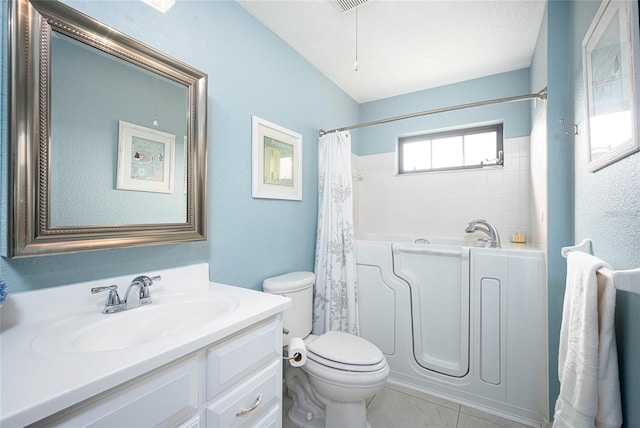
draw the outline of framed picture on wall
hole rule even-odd
[[[638,2],[604,0],[583,40],[583,65],[587,112],[587,125],[590,150],[588,170],[593,172],[617,161],[639,149],[637,126],[640,122],[638,114],[639,103],[637,97],[639,79],[635,74],[640,71],[638,64],[639,56]]]
[[[302,174],[302,135],[257,117],[253,115],[252,120],[252,197],[291,200],[302,200],[301,178]]]
[[[174,166],[175,136],[164,132],[119,120],[119,135],[116,189],[151,192],[173,193],[174,179]]]

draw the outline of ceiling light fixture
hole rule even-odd
[[[167,11],[175,4],[175,0],[141,0],[145,3],[163,13]]]

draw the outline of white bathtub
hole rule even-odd
[[[407,242],[414,243],[418,240],[426,239],[430,244],[464,246],[470,247],[483,248],[486,244],[476,239],[482,234],[463,234],[457,237],[444,237],[432,236],[428,233],[422,234],[407,234],[368,232],[357,231],[355,235],[357,241],[392,243]],[[501,245],[502,249],[511,250],[527,250],[543,252],[543,247],[538,244],[529,242],[525,243],[513,243],[506,239],[501,239]]]
[[[383,351],[391,367],[390,380],[439,396],[539,427],[548,417],[546,359],[546,298],[544,253],[537,250],[508,248],[494,249],[474,247],[475,241],[449,239],[431,240],[432,244],[416,244],[414,239],[429,239],[429,236],[392,236],[395,241],[358,239],[356,246],[358,273],[360,327],[362,336],[374,343]],[[366,237],[379,239],[385,236],[371,234]]]
[[[426,239],[431,243],[435,244],[454,245],[459,245],[476,246],[475,238],[466,238],[468,239],[452,237],[433,237],[427,234],[405,234],[389,233],[367,232],[358,231],[356,234],[356,239],[360,241],[391,242],[414,242],[420,239]]]

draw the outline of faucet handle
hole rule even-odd
[[[149,298],[149,292],[148,288],[154,284],[154,281],[161,281],[161,276],[159,275],[151,277],[144,275],[142,275],[137,277],[132,280],[132,284],[137,282],[142,285],[140,288],[139,294],[140,298]]]
[[[161,276],[159,275],[151,277],[145,275],[141,275],[136,277],[131,281],[132,283],[137,282],[141,283],[145,286],[152,286],[154,281],[159,281],[161,280]]]
[[[162,281],[162,277],[159,275],[155,275],[157,276],[152,276],[151,278],[147,277],[149,280],[149,285],[144,284],[146,285],[145,286],[142,292],[143,296],[140,297],[149,297],[149,287],[151,287],[154,283],[156,281]]]
[[[109,285],[111,286],[95,287],[91,289],[91,293],[94,294],[106,291],[109,291],[109,294],[107,300],[106,306],[111,306],[120,305],[121,301],[117,291],[118,285]]]
[[[152,286],[153,285],[155,281],[161,281],[161,277],[162,276],[158,275],[157,276],[149,277],[145,276],[144,286],[141,291],[141,298],[149,298],[149,295],[150,296],[148,287]]]
[[[491,240],[488,238],[482,237],[478,237],[477,239],[476,237],[476,242],[480,244],[482,244],[482,246],[486,246],[486,245],[490,244]]]

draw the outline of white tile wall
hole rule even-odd
[[[530,149],[532,176],[530,225],[531,233],[531,241],[541,244],[546,247],[547,237],[547,220],[546,218],[547,206],[547,118],[546,103],[541,103],[534,113]]]
[[[417,235],[429,238],[465,238],[464,228],[469,221],[478,218],[489,220],[498,228],[503,241],[508,240],[512,231],[529,231],[531,190],[529,137],[504,140],[504,168],[430,173],[400,176],[395,175],[395,153],[360,156],[353,155],[353,168],[363,173],[362,179],[354,181],[354,212],[356,229],[361,232]]]

